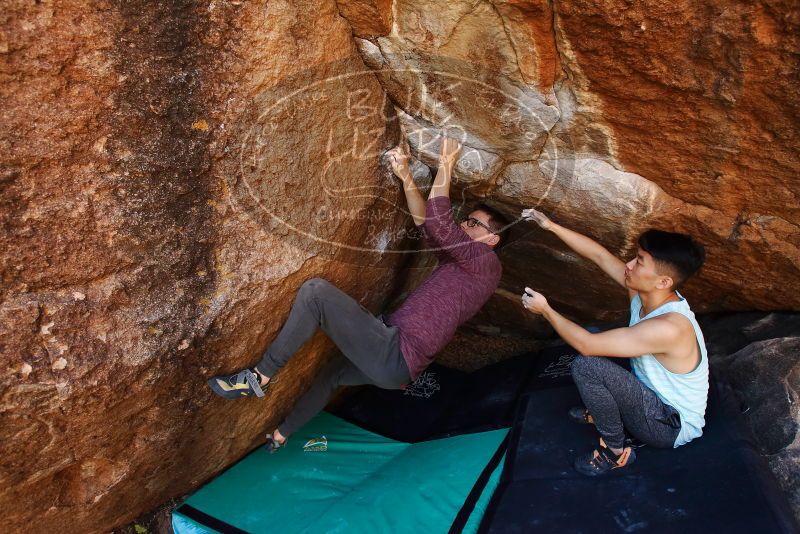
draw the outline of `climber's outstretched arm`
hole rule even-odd
[[[424,198],[417,188],[410,171],[409,158],[409,150],[407,142],[403,141],[401,144],[388,152],[394,174],[399,178],[402,183],[408,206],[410,212],[414,221],[415,225],[420,226],[425,222],[426,207]]]
[[[430,191],[429,199],[442,196],[449,197],[449,192],[453,169],[460,153],[462,146],[459,142],[446,136],[442,138],[439,162],[437,173]]]
[[[623,261],[616,257],[600,244],[588,237],[559,225],[555,223],[542,213],[534,208],[522,210],[522,217],[527,220],[536,221],[543,229],[553,233],[575,252],[594,263],[599,267],[616,282],[627,289],[625,278],[626,265]],[[636,295],[636,291],[628,290],[630,299]]]
[[[617,328],[597,333],[590,332],[562,315],[553,309],[542,294],[526,287],[522,300],[523,306],[533,313],[541,315],[552,325],[560,337],[584,356],[629,357],[638,357],[644,354],[667,354],[675,347],[676,341],[681,335],[680,329],[674,322],[658,316],[652,320],[643,321],[631,327]]]

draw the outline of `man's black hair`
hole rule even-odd
[[[502,213],[495,209],[485,204],[481,203],[475,207],[473,211],[479,210],[484,212],[489,215],[488,226],[495,232],[499,239],[498,243],[494,246],[494,250],[499,250],[504,245],[507,240],[507,236],[509,231],[506,227],[510,225],[510,221]]]
[[[673,289],[678,289],[689,278],[698,271],[705,261],[705,250],[688,235],[652,229],[643,233],[638,240],[639,247],[650,254],[657,263],[668,268],[674,275],[674,284]]]

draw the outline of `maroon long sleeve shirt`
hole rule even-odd
[[[502,272],[500,261],[490,245],[475,241],[454,222],[449,197],[440,196],[427,200],[425,223],[417,226],[425,235],[440,263],[398,309],[386,317],[386,325],[398,326],[401,351],[408,366],[412,380],[417,378],[433,360],[435,355],[449,342],[458,327],[476,314],[498,286]]]

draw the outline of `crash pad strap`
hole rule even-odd
[[[462,532],[474,510],[476,504],[481,497],[493,473],[504,456],[509,442],[509,435],[507,434],[483,470],[458,513],[447,534],[457,534]]]
[[[175,511],[203,526],[208,527],[222,534],[249,534],[249,533],[201,511],[187,504],[184,504]]]
[[[519,403],[516,408],[516,412],[514,418],[515,423],[511,428],[506,438],[506,442],[505,459],[499,482],[492,495],[488,503],[482,520],[477,530],[478,534],[484,534],[488,533],[503,494],[510,484],[513,477],[514,463],[517,453],[517,449],[521,438],[522,424],[526,417],[531,394],[530,392],[523,395]]]

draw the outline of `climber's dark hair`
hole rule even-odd
[[[507,217],[497,210],[485,204],[479,203],[472,211],[482,211],[489,215],[488,224],[496,234],[499,239],[493,250],[498,250],[506,243],[509,229],[505,227],[509,226],[510,222]]]
[[[652,229],[643,233],[638,240],[639,247],[650,254],[656,262],[656,266],[667,271],[674,281],[673,289],[678,289],[689,278],[698,271],[705,261],[705,249],[688,235]]]

